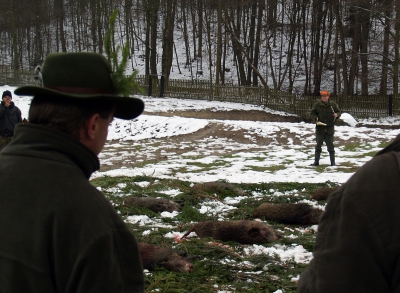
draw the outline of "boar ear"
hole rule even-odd
[[[248,233],[250,236],[255,237],[259,235],[260,235],[260,231],[259,228],[251,228]]]

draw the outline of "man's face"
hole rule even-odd
[[[329,97],[329,95],[324,94],[322,95],[321,96],[321,100],[325,103],[328,101]]]
[[[3,99],[3,101],[6,107],[8,107],[10,105],[11,101],[11,97],[9,96],[4,96]]]
[[[100,118],[98,122],[98,127],[99,125],[98,132],[96,138],[96,142],[93,151],[98,155],[102,149],[107,139],[108,132],[108,128],[113,119],[114,110],[110,115],[107,119]]]

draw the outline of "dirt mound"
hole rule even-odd
[[[144,112],[144,114],[149,115],[167,116],[168,117],[176,116],[190,118],[206,119],[227,120],[241,120],[250,121],[273,122],[301,122],[301,118],[296,116],[286,116],[259,111],[255,110],[245,111],[236,110],[226,111],[220,111],[200,110],[198,111],[184,111],[162,112],[154,112],[150,113]]]

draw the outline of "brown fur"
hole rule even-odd
[[[188,236],[191,232],[195,232],[200,238],[209,237],[222,241],[235,241],[242,244],[255,244],[268,243],[281,238],[272,227],[258,221],[236,220],[238,221],[204,221],[196,224],[186,233],[181,238]]]
[[[186,258],[185,259],[186,254],[182,252],[176,251],[171,248],[158,246],[145,243],[138,243],[139,251],[141,256],[143,267],[144,269],[153,270],[157,266],[163,267],[168,270],[177,272],[184,273],[192,271],[193,267],[192,263]]]
[[[220,182],[207,182],[203,183],[197,183],[192,186],[192,190],[195,192],[211,192],[219,194],[223,193],[224,191],[228,191],[233,190],[236,194],[241,195],[247,195],[242,189],[238,188],[232,184],[228,183]]]
[[[265,220],[269,220],[283,223],[288,224],[293,224],[308,225],[317,224],[320,218],[323,213],[323,210],[311,207],[311,206],[305,203],[293,204],[288,203],[274,204],[268,203],[264,203],[259,206],[254,210],[253,215],[256,218],[264,218]]]
[[[310,197],[310,199],[313,199],[319,201],[327,200],[330,194],[332,194],[336,189],[337,191],[338,187],[320,187],[322,188],[318,188],[314,191]]]
[[[177,211],[181,211],[181,206],[174,202],[163,198],[143,197],[129,197],[124,201],[124,205],[127,206],[140,206],[145,207],[155,212],[161,212],[166,211],[170,212]]]

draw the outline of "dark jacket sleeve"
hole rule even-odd
[[[310,117],[313,122],[315,123],[318,116],[318,106],[317,108],[318,103],[315,103],[310,113]]]
[[[0,105],[0,119],[4,118],[5,117],[6,109],[3,105]]]
[[[86,250],[81,253],[75,265],[68,284],[65,291],[67,293],[112,292],[121,293],[136,293],[144,292],[144,275],[137,243],[132,233],[126,229],[108,231],[102,235],[87,246]]]
[[[340,119],[341,114],[342,114],[340,109],[336,103],[334,102],[330,102],[333,104],[332,107],[334,111],[334,113],[338,114],[337,120],[339,117]]]
[[[399,231],[400,223],[400,175],[396,157],[392,152],[376,157],[365,165],[345,184],[337,191],[331,195],[324,214],[319,224],[317,237],[313,253],[314,257],[309,266],[301,275],[298,285],[298,292],[302,293],[311,292],[315,293],[344,292],[400,292],[400,266],[399,261],[400,235]]]

